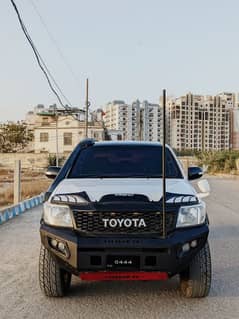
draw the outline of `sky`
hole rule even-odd
[[[239,2],[234,0],[101,0],[15,0],[27,28],[38,50],[66,96],[74,106],[83,106],[85,97],[85,79],[89,77],[89,92],[92,109],[100,107],[114,99],[124,100],[129,103],[136,99],[158,102],[163,88],[167,89],[168,95],[179,96],[191,91],[196,94],[216,94],[222,91],[239,91]],[[38,104],[48,105],[57,102],[37,64],[32,51],[21,30],[10,0],[0,0],[0,38],[1,42],[0,67],[0,122],[23,119],[26,113]],[[50,37],[36,11],[35,6],[40,14],[52,37]]]

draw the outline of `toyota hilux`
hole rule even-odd
[[[189,167],[186,175],[181,164],[170,147],[166,146],[165,153],[166,195],[163,215],[162,148],[161,143],[112,141],[96,142],[89,138],[79,143],[62,167],[49,167],[45,175],[55,179],[46,193],[40,229],[41,241],[39,264],[39,278],[40,286],[45,295],[55,297],[64,296],[70,287],[72,274],[83,280],[100,280],[104,281],[117,280],[166,280],[179,274],[181,294],[186,297],[205,297],[209,293],[211,281],[211,261],[208,240],[209,227],[206,205],[202,199],[210,191],[205,179],[198,182],[202,193],[197,192],[189,181],[202,177],[203,173],[199,167]]]

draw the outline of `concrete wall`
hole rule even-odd
[[[188,167],[192,166],[196,166],[198,165],[198,161],[196,157],[192,156],[182,156],[178,157],[178,158],[182,165],[184,169],[185,173],[187,173],[187,171]]]
[[[239,173],[239,159],[236,160],[236,166]]]
[[[25,200],[16,205],[8,207],[2,210],[0,210],[0,225],[8,221],[9,220],[18,216],[30,209],[39,205],[44,201],[44,193],[27,200]]]
[[[0,153],[0,168],[5,168],[12,169],[14,168],[15,160],[21,160],[21,165],[23,169],[40,169],[48,167],[49,158],[49,154],[45,153],[36,154],[32,153]]]

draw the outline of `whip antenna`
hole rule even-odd
[[[163,230],[162,235],[164,239],[166,236],[166,91],[164,88],[163,93],[163,134],[162,153],[162,188],[163,192],[162,197],[162,220]]]

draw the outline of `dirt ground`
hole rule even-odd
[[[45,177],[44,172],[28,171],[23,171],[21,174],[21,196],[22,200],[27,199],[46,191],[48,187],[52,181]],[[14,171],[8,170],[0,169],[0,209],[13,204],[13,189]]]

